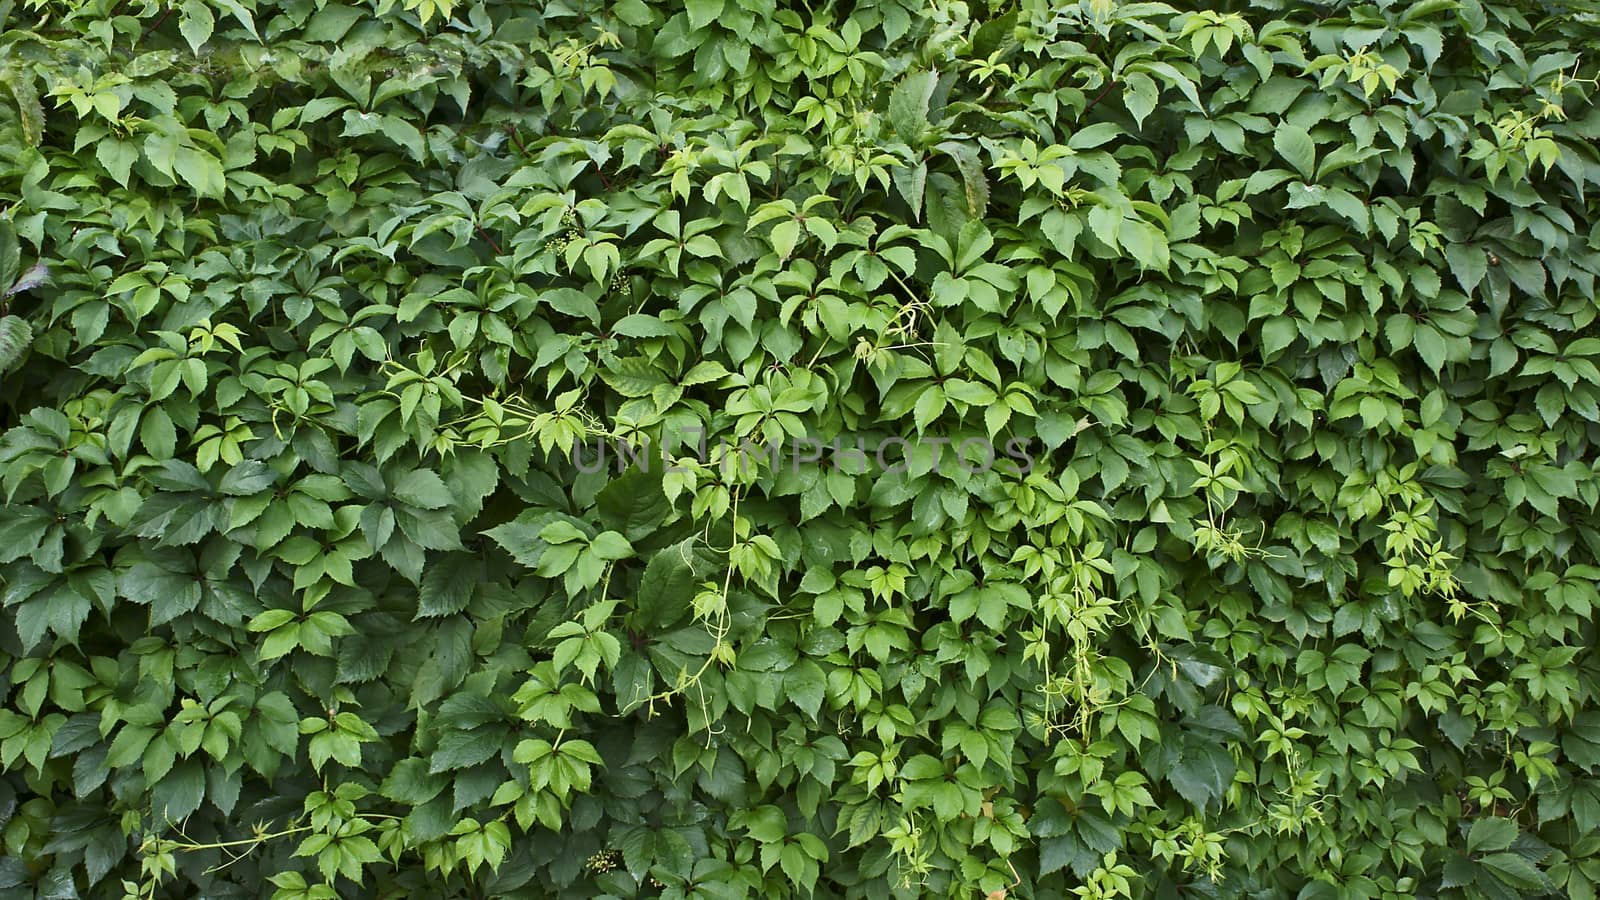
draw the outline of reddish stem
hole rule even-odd
[[[497,256],[502,255],[502,251],[498,244],[493,238],[481,225],[475,224],[475,228],[477,232],[483,239],[487,241]]]

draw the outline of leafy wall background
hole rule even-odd
[[[1211,897],[1592,897],[1600,871],[1600,718],[1595,645],[1600,231],[1593,3],[1223,3],[1201,12],[1142,2],[591,2],[28,0],[0,3],[0,286],[1,416],[0,893],[6,896]],[[819,464],[699,453],[693,434],[719,442],[900,438],[927,450],[896,469],[831,453]],[[574,449],[647,440],[677,465],[576,465]],[[956,465],[955,444],[1026,442],[1031,466]]]

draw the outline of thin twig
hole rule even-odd
[[[515,125],[508,125],[507,130],[516,145],[524,156],[528,156],[528,151],[525,145],[521,139]]]
[[[474,227],[480,236],[489,243],[496,256],[502,255],[502,251],[499,245],[487,231],[479,224],[475,223]]]
[[[1112,78],[1099,93],[1090,102],[1079,115],[1080,120],[1102,100],[1118,82],[1115,78]]]
[[[175,9],[174,5],[169,4],[157,19],[143,30],[135,44],[141,43],[149,34],[159,29],[171,15]]]

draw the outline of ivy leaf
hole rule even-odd
[[[1487,254],[1480,248],[1466,244],[1450,243],[1444,249],[1451,272],[1464,292],[1471,294],[1483,280],[1488,270]]]
[[[150,607],[150,620],[152,625],[164,623],[198,608],[202,594],[200,583],[194,576],[187,573],[166,568],[153,561],[140,561],[124,571],[118,581],[118,592],[132,601]]]
[[[601,559],[608,560],[622,559],[633,555],[634,551],[629,542],[620,534],[614,531],[604,531],[596,536],[590,546],[593,553]]]
[[[1510,847],[1518,835],[1520,830],[1516,822],[1509,819],[1494,817],[1484,817],[1474,821],[1467,837],[1467,848],[1469,853],[1477,853],[1489,851],[1503,851]]]
[[[613,8],[619,18],[627,24],[636,28],[641,28],[651,24],[654,19],[647,4],[640,0],[620,0]]]
[[[98,159],[114,179],[124,187],[128,186],[128,179],[133,173],[133,163],[139,162],[139,146],[130,141],[114,138],[102,138],[98,144],[94,144],[94,159]]]
[[[175,427],[170,416],[164,407],[158,405],[150,408],[140,419],[139,438],[147,452],[156,459],[171,459],[176,451],[177,439]]]
[[[226,472],[219,483],[218,489],[221,493],[232,496],[246,496],[260,493],[273,485],[277,476],[269,467],[257,460],[244,460]],[[152,409],[152,414],[158,411]]]
[[[1166,774],[1167,779],[1183,798],[1203,811],[1214,801],[1220,799],[1233,779],[1235,765],[1225,748],[1205,744],[1191,743],[1186,745],[1179,759]]]
[[[785,674],[784,687],[789,699],[811,719],[815,720],[822,704],[826,686],[825,676],[820,666],[809,660],[801,660]]]
[[[72,644],[77,644],[81,627],[91,613],[91,600],[63,585],[53,591],[39,594],[16,608],[14,617],[17,634],[26,648],[33,648],[43,642],[47,634],[54,634]]]
[[[1141,72],[1130,72],[1124,76],[1123,102],[1139,128],[1158,105],[1159,89],[1155,81],[1149,76]]]
[[[708,35],[707,30],[693,27],[686,12],[671,16],[657,33],[651,49],[656,53],[669,59],[682,56],[700,46]]]
[[[411,506],[426,510],[443,509],[451,504],[453,497],[443,479],[434,471],[423,469],[417,469],[401,475],[394,479],[393,497]]]
[[[1290,164],[1307,181],[1311,181],[1315,173],[1316,150],[1313,140],[1305,129],[1285,121],[1279,124],[1273,134],[1273,145],[1278,155]]]
[[[1433,325],[1423,322],[1415,326],[1412,339],[1419,354],[1432,372],[1441,372],[1446,361],[1446,346],[1443,338]]]
[[[1098,857],[1090,850],[1073,834],[1066,834],[1048,838],[1040,841],[1040,875],[1047,875],[1070,867],[1075,872],[1083,869],[1086,865],[1091,868]]]
[[[614,333],[630,337],[672,337],[678,334],[678,329],[653,316],[641,314],[631,314],[619,320],[611,327]]]
[[[0,218],[0,284],[9,286],[16,278],[21,269],[20,247],[14,225],[7,219]]]
[[[1485,856],[1478,860],[1478,865],[1492,873],[1500,881],[1513,887],[1527,891],[1532,891],[1548,887],[1548,881],[1544,875],[1528,861],[1515,853],[1494,853]]]
[[[206,788],[205,769],[197,759],[176,764],[168,774],[158,780],[152,789],[152,807],[155,811],[155,815],[166,821],[182,821],[194,813],[204,800]]]
[[[798,221],[791,219],[784,219],[775,224],[769,236],[775,253],[781,259],[786,259],[791,256],[801,233],[801,227]]]
[[[180,7],[179,22],[179,30],[193,52],[198,54],[202,46],[211,38],[214,27],[214,16],[210,9],[200,0],[184,0]]]
[[[421,131],[414,124],[392,116],[383,116],[379,125],[380,132],[396,144],[403,148],[412,159],[421,161],[425,155],[425,142]]]
[[[943,141],[935,145],[937,149],[948,155],[955,164],[962,181],[966,211],[969,216],[980,217],[988,210],[989,188],[976,149],[970,144],[954,141]]]
[[[466,553],[448,553],[436,560],[425,569],[420,585],[417,619],[452,615],[465,610],[472,600],[476,586],[483,578],[483,568],[480,560]]]
[[[1263,356],[1269,359],[1275,357],[1290,346],[1299,336],[1299,329],[1294,319],[1286,316],[1276,316],[1264,323],[1261,330]]]
[[[598,326],[600,319],[600,311],[594,300],[581,291],[571,288],[560,288],[543,292],[540,296],[541,300],[557,311],[573,317],[585,318]]]
[[[519,563],[529,568],[536,567],[543,552],[549,545],[540,535],[544,528],[560,518],[559,514],[543,509],[527,509],[513,520],[483,532],[497,543]]]
[[[936,72],[924,71],[909,74],[897,83],[889,98],[888,115],[890,125],[901,138],[914,146],[927,130],[930,105],[938,80]],[[919,200],[921,191],[919,187],[916,192]],[[922,176],[925,181],[926,173],[925,168]],[[912,204],[914,208],[919,204]]]
[[[221,162],[209,154],[195,148],[179,146],[172,159],[172,167],[177,178],[203,197],[221,198],[225,189],[225,178]]]
[[[787,819],[777,807],[768,805],[751,810],[745,818],[745,826],[749,835],[761,843],[772,844],[782,842],[789,834]]]
[[[659,529],[673,509],[661,487],[666,464],[662,459],[646,460],[645,466],[632,466],[608,483],[596,496],[596,505],[603,523],[609,528],[619,531],[630,541],[638,542]]]
[[[422,759],[406,758],[396,763],[382,783],[379,792],[384,797],[393,801],[418,807],[437,796],[450,783],[447,777],[429,771],[428,763]]]
[[[720,17],[725,5],[725,0],[687,0],[685,7],[688,17],[689,25],[696,30],[705,28]]]
[[[485,762],[501,750],[500,745],[477,731],[449,731],[441,738],[438,746],[429,759],[428,773],[434,775],[452,770],[466,768]]]
[[[7,315],[0,318],[0,372],[6,371],[22,360],[33,340],[33,331],[28,322],[17,316]]]
[[[640,625],[645,628],[657,629],[675,624],[689,611],[697,582],[695,544],[692,538],[655,552],[646,566],[640,581],[636,604]],[[710,571],[702,567],[698,577],[704,578]]]
[[[395,509],[395,522],[406,540],[417,547],[432,550],[454,550],[460,548],[459,532],[449,514],[443,510],[427,511],[409,511],[402,509]],[[407,552],[407,548],[398,544],[398,538],[392,538],[385,548],[393,548],[396,553]]]

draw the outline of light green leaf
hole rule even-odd
[[[173,170],[178,179],[189,186],[200,196],[219,198],[223,195],[226,185],[223,168],[221,162],[209,154],[191,147],[178,146],[172,160]]]
[[[212,11],[200,0],[184,0],[180,8],[179,23],[179,31],[194,52],[198,53],[203,45],[210,39],[214,28],[214,17]]]
[[[722,13],[725,5],[725,0],[687,0],[685,7],[687,13],[690,26],[695,29],[702,29],[715,22]]]

